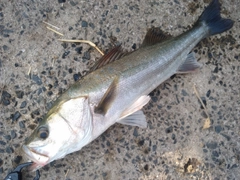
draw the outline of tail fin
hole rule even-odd
[[[199,18],[197,22],[198,23],[206,23],[206,24],[209,28],[209,36],[216,34],[221,33],[230,29],[231,29],[234,23],[231,19],[226,19],[222,18],[220,14],[220,9],[221,11],[219,0],[212,0],[212,2],[206,7],[204,11]]]

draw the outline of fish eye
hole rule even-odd
[[[48,128],[46,127],[40,127],[38,130],[38,137],[42,139],[46,139],[48,137],[49,133]]]

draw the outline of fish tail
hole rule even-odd
[[[203,24],[203,23],[208,26],[209,30],[209,34],[207,35],[209,36],[221,33],[230,29],[231,29],[234,23],[235,22],[230,19],[226,19],[222,18],[220,14],[220,9],[221,11],[219,0],[213,0],[205,9],[199,18],[197,22],[197,24]]]

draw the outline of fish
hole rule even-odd
[[[213,35],[221,33],[231,29],[234,23],[231,19],[222,18],[220,14],[220,4],[218,0],[213,0],[205,9],[191,29],[175,37],[163,32],[160,28],[153,27],[149,29],[141,46],[138,50],[128,53],[123,51],[121,46],[116,46],[100,59],[93,67],[89,73],[67,89],[53,104],[52,108],[48,112],[43,119],[32,133],[26,140],[22,146],[23,153],[29,160],[33,162],[31,169],[36,170],[55,160],[63,158],[68,154],[78,151],[91,142],[99,136],[115,123],[119,123],[143,128],[147,128],[147,121],[142,109],[150,100],[149,93],[159,86],[163,82],[175,74],[193,72],[201,67],[201,64],[197,62],[194,53],[190,51],[203,39]]]

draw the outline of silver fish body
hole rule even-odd
[[[179,67],[183,64],[192,48],[209,33],[206,26],[199,26],[183,34],[176,38],[174,38],[162,43],[144,47],[130,54],[91,73],[85,77],[73,86],[69,88],[67,92],[66,92],[69,99],[76,98],[80,96],[88,96],[92,111],[94,115],[93,108],[97,106],[99,102],[108,88],[115,79],[118,78],[118,82],[116,90],[117,91],[116,96],[107,114],[102,119],[98,119],[93,123],[99,124],[98,127],[103,126],[102,130],[106,130],[110,126],[118,121],[123,111],[127,109],[143,95],[147,95],[164,81],[177,72]],[[93,131],[95,138],[103,132],[102,131]]]
[[[188,54],[202,39],[211,35],[223,32],[231,28],[233,24],[232,20],[221,19],[219,12],[219,1],[213,0],[211,4],[207,7],[193,28],[177,37],[164,39],[164,34],[162,39],[159,43],[148,41],[138,50],[133,52],[90,73],[73,85],[57,99],[52,108],[47,114],[39,125],[23,146],[24,152],[30,160],[34,161],[33,169],[39,168],[52,161],[63,157],[68,154],[79,150],[99,136],[107,129],[116,122],[143,127],[147,126],[143,113],[139,110],[150,100],[148,94],[163,82],[175,73],[192,71],[200,67],[192,53]]]

